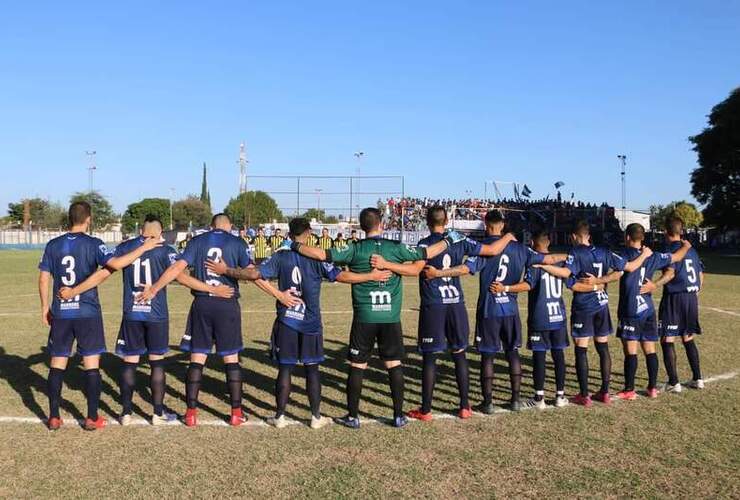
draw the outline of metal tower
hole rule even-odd
[[[241,142],[240,146],[240,150],[238,163],[240,168],[239,187],[239,194],[247,192],[247,165],[248,161],[246,157],[245,143]]]

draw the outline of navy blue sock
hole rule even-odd
[[[99,369],[89,369],[85,371],[85,382],[87,402],[87,417],[93,420],[98,420],[98,410],[101,391],[102,379]]]
[[[135,380],[137,367],[138,363],[124,362],[121,371],[119,385],[122,403],[122,415],[130,415],[132,412],[132,398],[135,387]]]
[[[49,372],[47,382],[47,389],[50,409],[49,414],[49,418],[59,418],[60,414],[59,410],[60,406],[63,381],[65,370],[52,367]]]
[[[657,384],[657,380],[659,365],[658,360],[657,353],[646,354],[646,358],[648,377],[648,388],[652,389],[656,388]]]

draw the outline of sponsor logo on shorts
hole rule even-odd
[[[629,331],[633,332],[637,330],[636,329],[634,326],[627,325],[623,325],[622,328],[625,331]]]
[[[479,342],[483,339],[479,336],[476,336],[476,341]]]
[[[539,336],[532,336],[531,339],[532,341],[536,342],[541,340],[541,337]]]
[[[580,329],[584,327],[583,323],[574,323],[573,326],[574,329]]]
[[[192,340],[191,339],[191,335],[187,334],[186,334],[183,336],[183,340],[188,341]]]
[[[422,342],[425,343],[432,343],[434,342],[434,338],[422,338]]]
[[[125,345],[125,340],[121,339],[118,339],[117,342],[118,345]]]
[[[678,330],[678,325],[667,325],[666,328],[666,330]]]
[[[360,351],[357,349],[351,348],[350,351],[351,354],[354,355],[359,355]]]

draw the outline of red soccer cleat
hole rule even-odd
[[[107,424],[107,420],[101,416],[94,420],[90,418],[86,418],[83,426],[85,430],[89,431],[93,431],[104,428]]]
[[[610,405],[611,403],[611,398],[608,392],[604,392],[600,391],[596,393],[592,396],[592,400],[600,402],[606,405]]]
[[[53,417],[49,418],[47,423],[48,427],[49,430],[54,431],[60,429],[60,428],[63,424],[63,422],[61,418],[57,417]]]
[[[419,409],[415,409],[417,410],[412,410],[407,413],[408,417],[411,418],[422,421],[431,421],[433,418],[432,412],[424,413]]]
[[[637,395],[635,391],[633,390],[624,390],[617,393],[617,397],[620,399],[628,401],[632,401],[636,399],[637,399]]]
[[[468,419],[472,417],[472,410],[469,406],[465,408],[460,408],[458,412],[458,417],[461,419]]]
[[[197,424],[197,408],[187,408],[184,418],[184,424],[189,427],[195,427]]]
[[[646,392],[647,397],[650,398],[657,398],[659,394],[659,392],[657,388],[648,388]]]
[[[232,408],[231,413],[230,421],[229,422],[231,426],[238,426],[247,421],[245,416],[244,416],[241,408]]]
[[[571,398],[570,402],[577,405],[581,405],[585,407],[590,407],[592,406],[592,402],[591,397],[587,395],[585,396],[579,394]]]

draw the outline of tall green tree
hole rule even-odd
[[[207,169],[205,161],[203,164],[202,182],[200,200],[203,203],[207,206],[209,210],[211,210],[211,206],[210,193],[208,189],[207,182]]]
[[[281,221],[284,219],[283,215],[274,199],[266,193],[262,191],[248,191],[230,200],[224,211],[232,220],[235,225],[242,227],[245,225],[254,226],[260,224],[268,223],[274,220]]]
[[[188,229],[191,223],[195,227],[204,227],[209,225],[212,215],[210,207],[204,203],[196,195],[189,195],[189,196],[174,203],[172,210],[175,229],[182,230]]]
[[[700,203],[705,204],[703,213],[706,224],[724,228],[740,228],[740,87],[732,91],[729,97],[712,108],[708,120],[708,126],[699,134],[688,139],[694,145],[693,150],[697,153],[699,166],[691,173],[692,194]]]
[[[169,228],[170,218],[170,204],[168,199],[160,198],[146,198],[134,203],[129,204],[121,219],[123,230],[126,232],[133,232],[137,227],[141,227],[147,215],[155,215],[161,220],[165,229]]]
[[[13,225],[22,225],[24,221],[24,205],[26,201],[29,203],[30,215],[30,220],[33,227],[56,229],[66,227],[67,223],[67,212],[60,204],[51,202],[40,198],[31,198],[33,199],[21,200],[16,203],[8,203],[8,215]]]
[[[70,203],[81,201],[85,201],[90,203],[92,209],[93,229],[96,230],[103,229],[107,226],[117,221],[118,217],[115,213],[109,201],[98,191],[90,192],[77,192],[72,195],[70,199]]]
[[[682,219],[686,228],[691,229],[695,229],[702,225],[703,221],[703,215],[694,204],[686,201],[675,201],[665,206],[659,205],[654,205],[650,207],[650,220],[652,229],[657,230],[664,230],[667,218],[671,216],[677,216]]]
[[[337,216],[329,215],[327,216],[325,211],[322,209],[311,208],[302,214],[302,216],[310,221],[310,220],[314,219],[320,222],[328,224],[334,224],[338,222]]]

